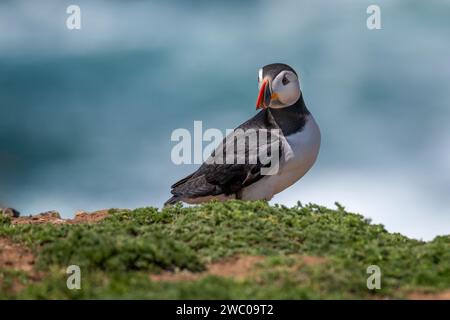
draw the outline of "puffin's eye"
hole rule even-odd
[[[282,80],[283,85],[287,85],[290,81],[288,80],[286,76],[284,76]]]

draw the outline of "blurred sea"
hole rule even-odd
[[[133,1],[49,1],[5,0],[0,2],[0,204],[16,207],[25,215],[56,209],[69,218],[75,211],[117,207],[160,206],[169,196],[169,185],[198,166],[176,166],[170,160],[171,132],[177,128],[193,129],[193,120],[202,120],[204,128],[233,128],[253,115],[257,89],[257,69],[266,64],[279,61],[289,64],[298,71],[306,103],[321,127],[322,147],[317,164],[300,182],[274,198],[272,202],[293,205],[298,201],[332,205],[336,201],[386,227],[413,237],[427,239],[450,231],[450,1],[422,0],[377,1],[381,8],[382,30],[369,31],[366,27],[366,9],[373,1],[358,0],[328,1]],[[66,7],[78,3],[82,12],[82,30],[70,31],[65,27]]]

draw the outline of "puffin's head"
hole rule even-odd
[[[260,69],[258,75],[258,84],[259,92],[256,104],[256,108],[259,109],[271,108],[278,109],[290,106],[297,102],[301,95],[299,80],[296,72],[289,65],[278,63],[267,65]]]

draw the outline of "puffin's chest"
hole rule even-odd
[[[319,128],[314,119],[310,114],[302,131],[287,136],[284,148],[283,147],[284,153],[274,187],[274,193],[278,193],[294,183],[304,175],[312,166],[316,160],[320,147],[321,136]]]

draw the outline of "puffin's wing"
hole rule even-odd
[[[237,130],[242,127],[238,127],[235,131],[225,138],[222,142],[196,172],[174,184],[171,191],[174,196],[168,203],[172,203],[185,198],[192,198],[208,196],[214,196],[222,194],[232,194],[238,192],[243,188],[261,179],[264,175],[263,170],[269,167],[274,167],[274,160],[279,163],[281,158],[283,149],[279,137],[274,137],[272,132],[268,131],[260,132],[263,128],[258,128],[252,131],[246,130]],[[265,139],[260,139],[260,135],[267,134]],[[256,137],[252,144],[249,139],[254,139]],[[272,157],[272,152],[275,152]]]
[[[175,188],[182,184],[186,182],[193,176],[195,172],[193,173],[192,173],[186,177],[173,184],[171,187],[171,189]]]

